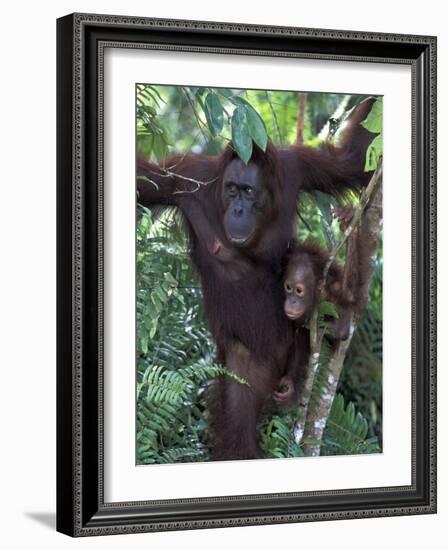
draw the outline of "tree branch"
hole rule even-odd
[[[342,238],[332,249],[328,260],[325,266],[322,278],[318,286],[318,290],[321,302],[323,293],[330,268],[344,244],[348,243],[344,272],[344,286],[348,283],[347,276],[358,252],[350,238],[356,230],[366,232],[366,237],[363,241],[368,248],[369,265],[359,284],[358,309],[350,314],[350,324],[349,337],[337,343],[334,348],[327,366],[328,372],[326,392],[319,396],[310,408],[310,400],[313,387],[315,374],[319,366],[323,331],[318,328],[318,307],[313,311],[310,322],[310,353],[302,395],[299,405],[299,413],[294,430],[294,438],[297,444],[307,441],[304,445],[305,456],[318,456],[320,452],[320,443],[331,408],[347,351],[349,347],[358,319],[359,314],[367,303],[369,284],[375,268],[377,243],[381,228],[382,212],[382,191],[381,187],[382,173],[382,167],[380,164],[362,194],[351,221],[345,230]]]
[[[202,181],[179,174],[172,171],[166,168],[159,166],[159,171],[152,170],[152,173],[156,174],[160,178],[169,178],[173,177],[186,182],[194,183],[195,187],[191,189],[177,189],[172,193],[174,194],[193,193],[198,191],[201,186],[206,186],[216,181],[217,177],[207,181]],[[156,187],[156,189],[159,189],[159,185],[152,179],[146,176],[139,176],[138,179],[150,183]]]

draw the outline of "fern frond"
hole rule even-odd
[[[334,401],[323,437],[322,454],[327,455],[342,454],[347,455],[380,452],[380,448],[376,438],[372,438],[366,439],[368,431],[368,422],[360,413],[356,411],[354,404],[351,402],[345,407],[344,397],[339,393]]]

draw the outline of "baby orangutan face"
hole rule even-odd
[[[284,310],[287,317],[292,320],[305,320],[311,311],[313,307],[315,300],[316,282],[312,263],[309,259],[308,255],[304,254],[293,258],[298,261],[290,262],[287,268],[284,283],[285,300],[284,305]]]

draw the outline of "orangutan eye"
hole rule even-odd
[[[297,296],[302,297],[304,295],[305,291],[305,289],[303,285],[299,284],[296,286],[295,292]]]
[[[231,182],[227,184],[227,190],[230,195],[235,195],[237,191],[237,186],[233,183]]]
[[[285,292],[286,291],[289,295],[292,291],[292,288],[290,284],[286,281],[284,285]]]

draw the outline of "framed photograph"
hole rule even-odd
[[[57,20],[58,120],[58,361],[57,530],[72,536],[81,536],[430,513],[436,513],[436,136],[436,38],[429,37],[83,14],[73,14]]]

